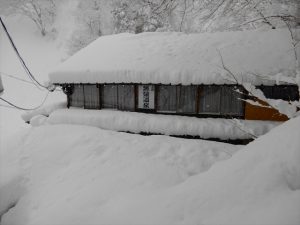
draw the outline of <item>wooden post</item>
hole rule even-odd
[[[197,87],[196,96],[196,114],[199,114],[199,104],[200,106],[199,102],[200,98],[200,94],[202,90],[202,87],[198,85]]]
[[[157,112],[158,98],[158,85],[156,84],[154,84],[154,111]],[[161,85],[160,83],[159,85]]]
[[[134,112],[135,110],[135,112],[138,111],[138,84],[134,84],[134,92],[135,106]]]

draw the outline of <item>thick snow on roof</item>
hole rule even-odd
[[[145,83],[182,84],[216,84],[231,83],[226,78],[226,71],[223,69],[219,50],[227,67],[240,77],[250,73],[264,75],[286,75],[293,76],[295,69],[295,59],[289,31],[281,29],[264,31],[248,31],[188,34],[171,32],[167,33],[162,32],[135,34],[121,34],[101,37],[74,55],[49,74],[51,82],[56,83]],[[258,84],[268,82],[265,80],[258,81],[259,76],[251,75],[251,82]]]

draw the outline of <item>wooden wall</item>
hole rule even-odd
[[[245,107],[245,119],[248,120],[263,120],[280,121],[284,121],[288,120],[288,117],[278,112],[279,111],[273,108],[269,108],[267,103],[266,103],[262,101],[258,101],[263,105],[267,107],[256,106],[246,102]]]
[[[197,95],[195,103],[195,110],[192,112],[181,112],[178,108],[170,110],[158,110],[158,102],[159,84],[154,85],[152,84],[144,84],[155,87],[154,106],[147,109],[139,107],[139,94],[139,88],[142,84],[69,84],[65,84],[63,87],[64,92],[68,95],[68,106],[82,107],[87,108],[110,108],[103,106],[103,93],[98,90],[102,90],[104,85],[118,85],[124,86],[129,85],[133,86],[132,92],[134,100],[134,106],[130,107],[130,109],[123,109],[124,107],[119,108],[119,106],[113,107],[117,109],[131,111],[136,111],[150,113],[173,114],[189,116],[202,117],[227,118],[239,118],[249,120],[260,120],[283,121],[289,120],[286,116],[281,114],[275,109],[268,107],[267,103],[258,100],[261,104],[267,107],[256,106],[246,102],[242,104],[239,111],[235,110],[231,112],[227,110],[221,109],[221,100],[224,100],[224,96],[229,96],[221,92],[217,95],[211,95],[217,100],[215,101],[209,98],[209,103],[214,103],[219,102],[220,106],[216,110],[210,111],[205,111],[203,106],[200,107],[200,100],[201,94],[205,85],[197,85]],[[299,99],[298,87],[296,86],[280,85],[282,86],[261,86],[260,89],[262,89],[266,95],[271,95],[268,97],[277,99],[280,97],[293,101]],[[84,87],[81,91],[78,97],[79,99],[75,105],[77,99],[73,96],[77,93],[74,87],[79,86],[94,86],[98,88],[93,88],[98,95],[97,98],[97,105],[98,107],[87,107],[84,91]],[[235,88],[237,85],[210,85],[210,87],[224,88],[225,87]],[[185,87],[187,86],[176,85],[176,98],[178,101],[177,96],[178,88]],[[233,105],[233,101],[226,101],[231,106]],[[236,96],[235,99],[241,99],[241,96]],[[206,89],[208,94],[210,89]],[[191,85],[190,87],[194,87],[195,85]],[[92,91],[89,95],[93,95]],[[164,85],[169,87],[171,85]],[[124,99],[120,101],[124,101]]]

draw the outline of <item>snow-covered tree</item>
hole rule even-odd
[[[103,0],[81,0],[78,5],[76,15],[75,14],[77,25],[74,31],[69,44],[69,53],[72,54],[84,47],[102,35],[102,10],[103,10],[102,6]]]
[[[1,6],[6,8],[1,11],[6,11],[2,13],[11,14],[16,13],[24,15],[33,21],[43,36],[45,36],[51,29],[55,18],[56,12],[56,0],[1,0]]]
[[[120,0],[114,2],[112,11],[114,28],[115,33],[128,32],[134,33],[138,33],[150,31],[156,31],[159,29],[171,30],[170,20],[172,12],[176,7],[175,1],[153,0]]]
[[[102,14],[102,0],[84,0],[79,3],[78,7],[78,11],[80,15],[78,15],[78,19],[81,24],[90,34],[94,36],[98,36],[98,37],[102,35],[101,12]]]
[[[237,30],[255,29],[261,27],[266,27],[270,26],[272,27],[285,26],[280,20],[272,21],[272,23],[270,18],[277,15],[299,17],[299,0],[220,0],[173,0],[175,1],[174,5],[176,6],[172,13],[172,16],[174,20],[172,25],[174,30],[188,32],[203,32]]]

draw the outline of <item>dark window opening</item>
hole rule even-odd
[[[83,108],[84,106],[84,92],[83,85],[74,85],[73,93],[70,96],[70,106],[74,107],[78,107]]]
[[[160,85],[159,87],[158,85],[157,96],[157,111],[161,112],[176,113],[177,107],[177,99],[176,86],[166,85]]]
[[[98,89],[97,85],[84,85],[84,107],[88,109],[99,109],[100,107],[100,98],[99,87]]]
[[[294,85],[278,85],[274,86],[258,86],[257,88],[261,90],[264,94],[266,98],[275,99],[281,99],[287,101],[295,101],[299,100],[299,94],[298,87]]]
[[[117,85],[103,85],[101,89],[102,97],[102,108],[113,109],[117,109],[118,107],[118,92]]]
[[[221,86],[203,86],[199,88],[199,113],[202,114],[220,114],[221,91]]]
[[[135,109],[135,94],[134,85],[118,85],[118,109],[126,111],[134,111]]]
[[[221,114],[223,115],[242,116],[244,113],[244,108],[243,95],[237,86],[222,86],[221,93]]]
[[[182,113],[188,113],[186,114],[196,113],[196,103],[197,87],[195,86],[177,86],[177,112]]]

